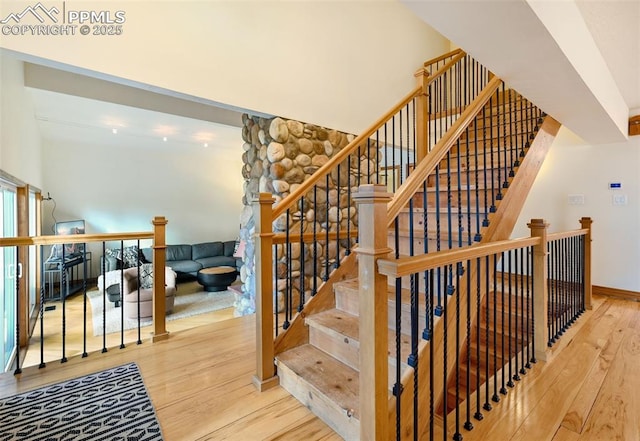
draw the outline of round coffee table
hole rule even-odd
[[[120,286],[119,284],[115,284],[106,288],[106,293],[109,300],[114,303],[114,305],[117,309],[120,305]]]
[[[237,277],[237,272],[235,268],[228,266],[221,266],[217,267],[212,267],[199,270],[197,274],[197,282],[202,285],[206,291],[213,292],[226,290]]]

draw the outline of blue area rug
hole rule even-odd
[[[125,365],[71,380],[47,386],[0,400],[0,441],[17,440],[69,441],[74,440],[135,441],[163,441],[161,430],[138,368],[134,362]]]

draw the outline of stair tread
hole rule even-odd
[[[305,344],[276,355],[277,362],[284,364],[299,377],[323,394],[330,400],[342,408],[352,413],[352,418],[359,419],[359,404],[358,400],[359,390],[359,373],[355,370],[320,350],[309,344]]]

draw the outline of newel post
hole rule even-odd
[[[585,308],[591,310],[592,308],[592,265],[591,247],[592,237],[592,228],[591,226],[593,222],[590,217],[582,217],[580,221],[582,229],[587,229],[588,231],[584,238],[584,296]]]
[[[384,185],[361,185],[354,199],[358,206],[359,232],[359,245],[357,249],[359,266],[359,284],[360,352],[359,356],[360,376],[359,398],[360,402],[360,440],[388,440],[388,329],[387,278],[378,272],[377,261],[381,258],[385,258],[392,250],[387,247],[387,204],[391,199]]]
[[[547,357],[546,348],[549,341],[548,328],[548,292],[547,281],[548,277],[547,256],[547,231],[549,224],[545,223],[543,219],[532,219],[528,226],[531,231],[531,237],[538,237],[541,239],[539,243],[533,247],[533,263],[534,267],[533,278],[534,293],[533,302],[533,310],[535,319],[534,324],[534,330],[535,348],[534,357],[538,360],[546,361]]]
[[[428,85],[429,71],[423,67],[417,71],[414,75],[417,79],[417,83],[422,89],[421,93],[416,97],[416,141],[417,145],[416,160],[416,165],[426,156],[429,150],[429,146],[428,119],[429,115],[428,102]]]
[[[279,383],[275,372],[274,357],[274,299],[272,270],[273,266],[273,225],[272,206],[275,200],[270,193],[260,193],[257,198],[252,201],[255,224],[255,233],[254,237],[255,247],[255,303],[256,325],[256,374],[253,378],[253,382],[258,390],[263,391],[275,386]]]
[[[152,342],[163,340],[168,339],[168,333],[166,329],[166,304],[165,281],[166,251],[166,225],[168,222],[163,216],[155,216],[152,222],[154,227],[153,250],[153,328]]]

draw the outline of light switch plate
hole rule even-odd
[[[584,195],[582,194],[569,194],[567,198],[568,204],[571,205],[584,205],[585,201]]]

